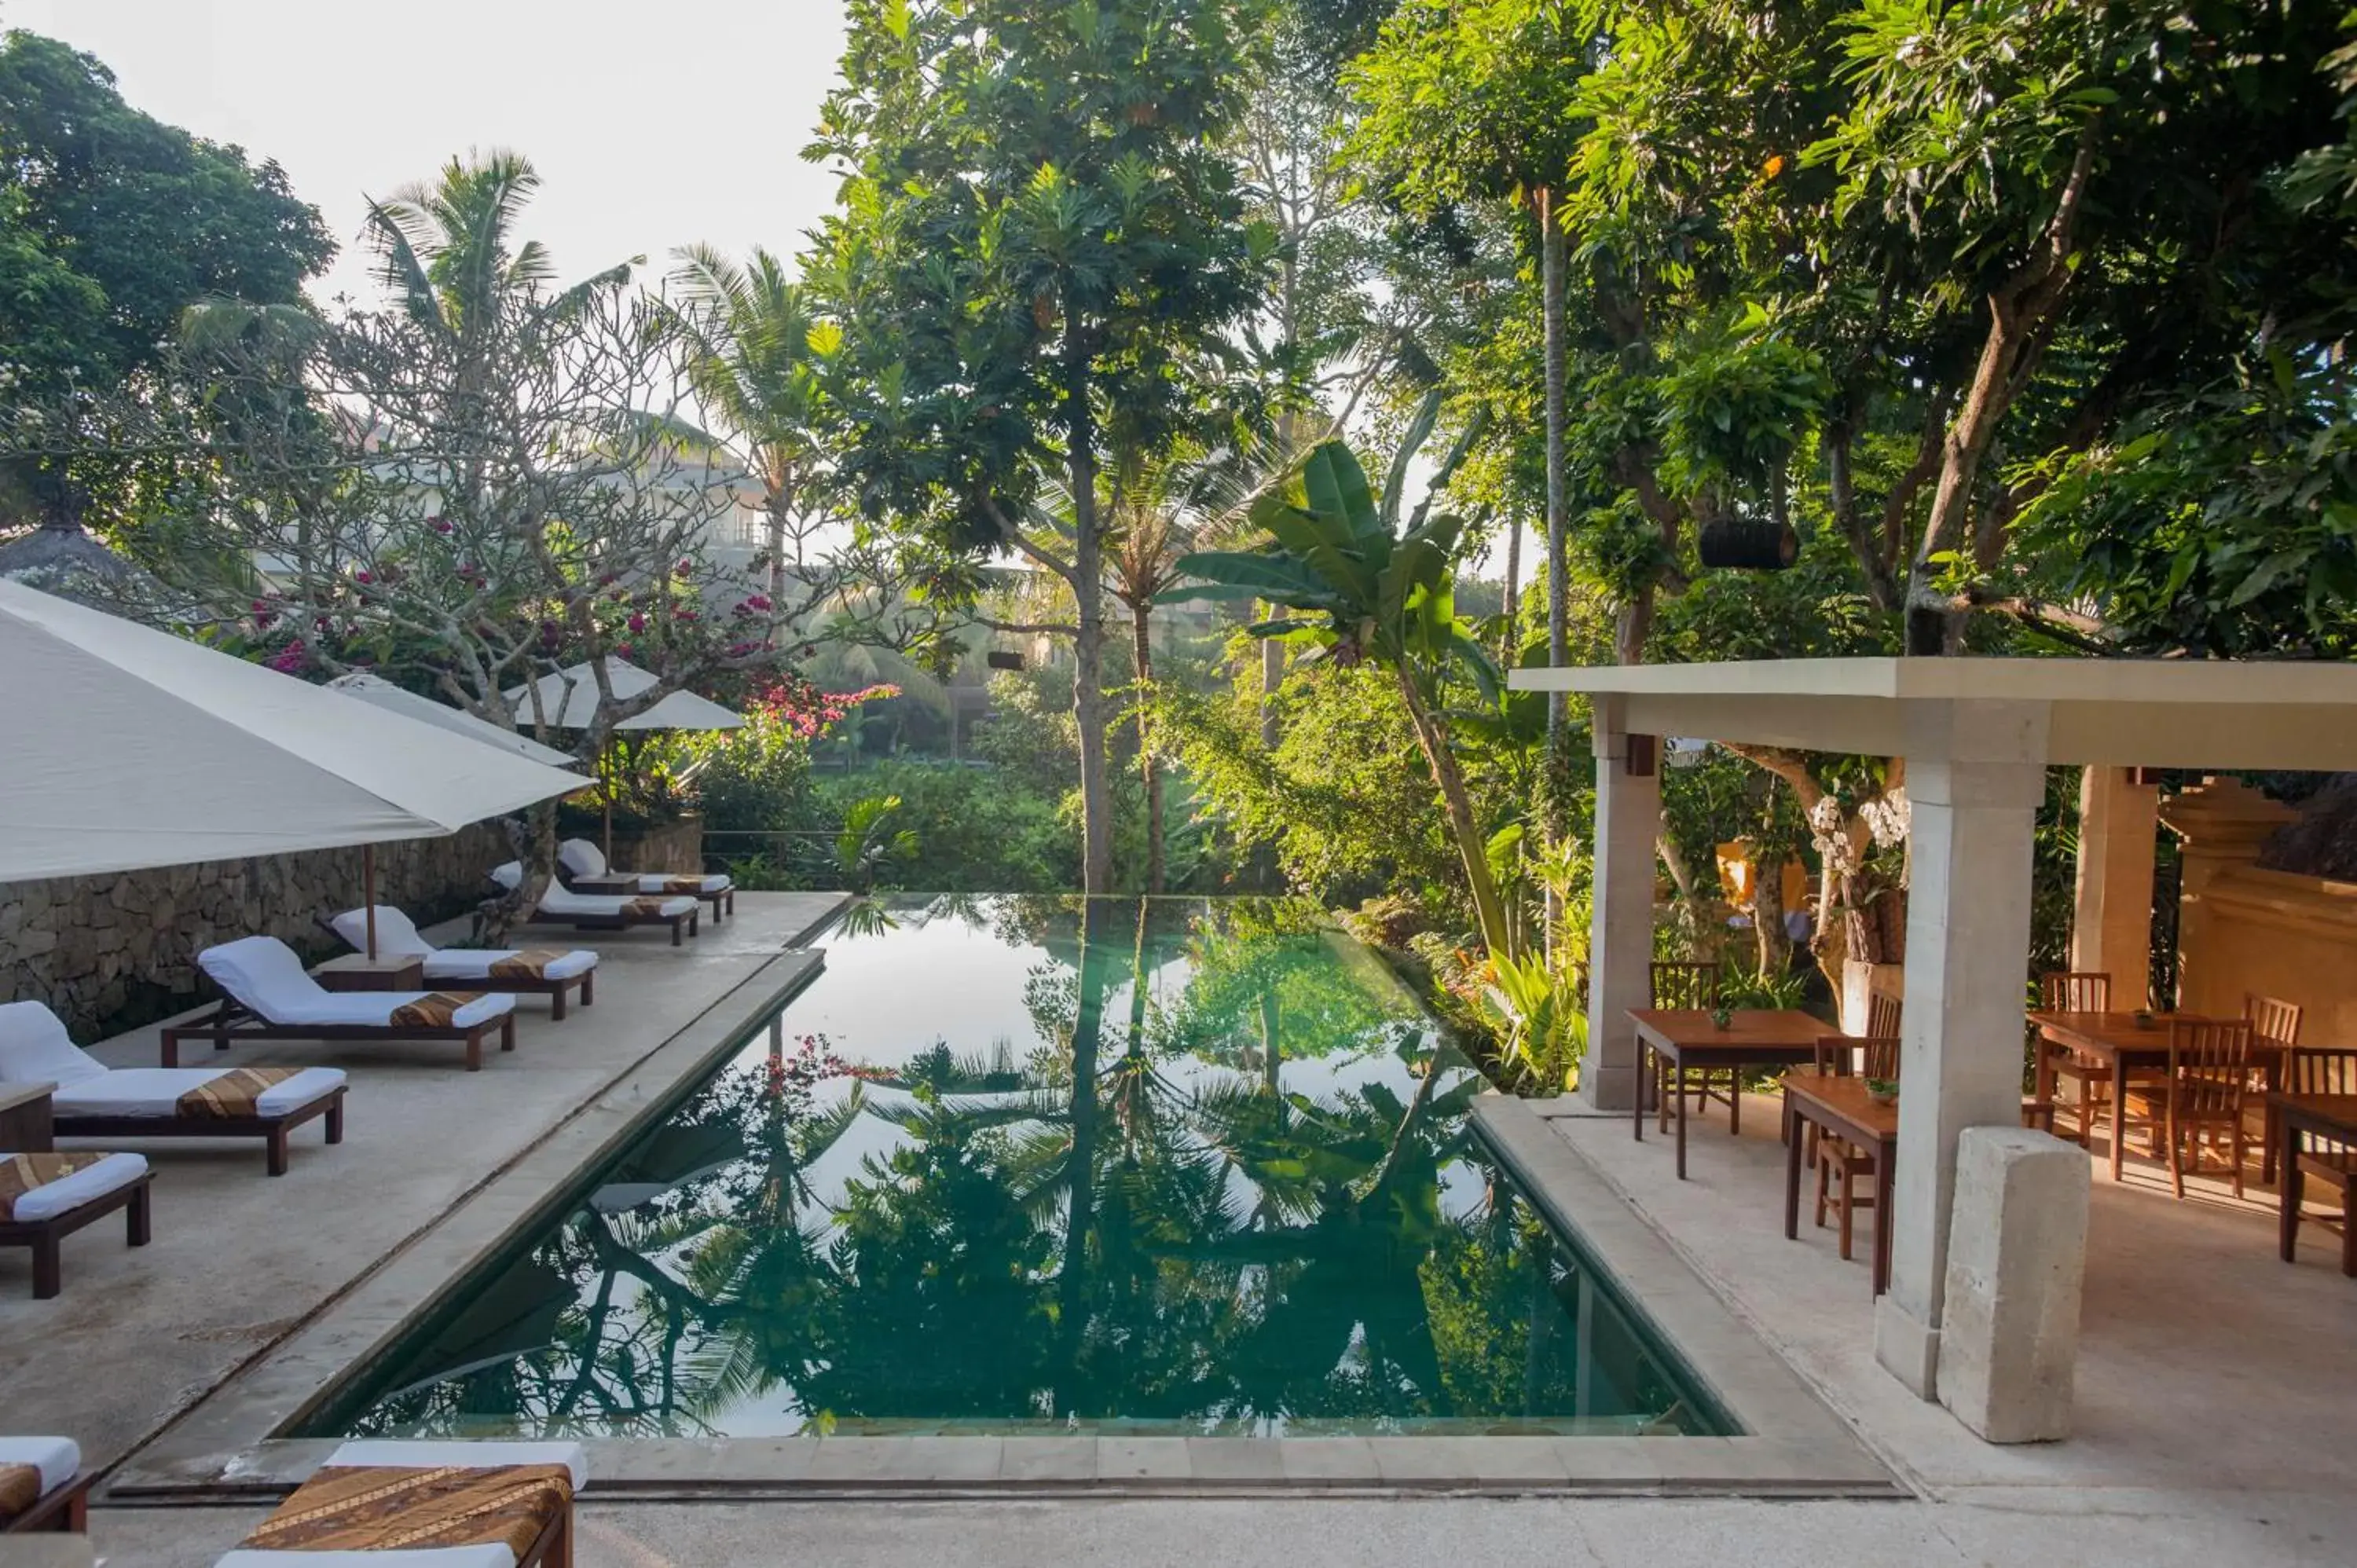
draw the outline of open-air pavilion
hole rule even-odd
[[[1939,1398],[1950,1249],[1968,1246],[1997,1286],[2064,1275],[2074,1304],[2084,1229],[2007,1222],[1982,1235],[1951,1234],[1966,1130],[2004,1129],[2007,1148],[2051,1155],[2047,1135],[2022,1131],[2024,1002],[2031,926],[2033,833],[2050,766],[2227,771],[2357,769],[2357,665],[2115,660],[1867,658],[1540,670],[1517,673],[1517,687],[1583,693],[1590,703],[1598,769],[1587,1057],[1578,1092],[1591,1109],[1628,1111],[1640,1089],[1630,1010],[1649,1007],[1662,736],[1904,758],[1911,816],[1911,861],[1890,1285],[1874,1309],[1874,1359],[1921,1398]],[[2104,869],[2129,885],[2107,922],[2083,886],[2082,924],[2133,924],[2135,877],[2149,895],[2151,868],[2130,850]],[[2021,1378],[2070,1389],[2069,1348],[2061,1366],[2020,1367]],[[2250,1267],[2276,1267],[2270,1251],[2255,1252]],[[2078,1200],[2083,1207],[2085,1160],[2077,1160]],[[2085,929],[2082,944],[2100,944],[2102,929]]]

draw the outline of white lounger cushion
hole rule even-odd
[[[109,1069],[72,1043],[64,1026],[48,1007],[36,1000],[0,1004],[0,1082],[51,1082],[62,1087],[104,1077]]]
[[[94,1164],[25,1193],[14,1202],[14,1219],[20,1223],[36,1223],[70,1212],[131,1184],[145,1174],[149,1166],[144,1155],[117,1153],[102,1155]]]
[[[612,918],[619,916],[630,900],[620,896],[576,894],[552,882],[543,895],[537,912],[544,917],[561,918]],[[692,914],[699,908],[694,898],[682,896],[664,899],[658,908],[666,918]],[[511,861],[496,867],[490,875],[502,886],[512,889],[520,886],[522,875],[520,863]]]
[[[98,1079],[59,1088],[52,1096],[53,1110],[60,1118],[74,1115],[174,1118],[182,1096],[232,1069],[210,1068],[164,1069],[115,1069]],[[285,1115],[310,1105],[346,1086],[347,1075],[342,1069],[309,1066],[267,1089],[257,1099],[257,1112],[265,1118]]]
[[[198,963],[231,997],[271,1024],[281,1026],[384,1026],[397,1009],[422,998],[419,993],[330,993],[306,972],[294,951],[274,938],[255,935],[199,952]],[[485,994],[456,1011],[454,1026],[468,1028],[511,1012],[516,1003],[512,994]]]
[[[43,1495],[52,1492],[72,1478],[79,1469],[81,1456],[78,1444],[70,1438],[49,1436],[0,1436],[0,1466],[28,1466],[39,1470]]]
[[[597,877],[612,874],[600,849],[589,841],[576,838],[565,841],[559,846],[559,859],[566,871],[574,876]],[[649,894],[663,894],[678,876],[667,874],[644,874],[619,873],[625,875],[637,875],[640,892]],[[697,876],[702,893],[710,894],[729,890],[733,883],[725,874]]]
[[[513,956],[514,950],[483,950],[443,949],[424,960],[425,978],[436,982],[489,982],[493,963]],[[569,980],[596,968],[599,954],[590,950],[572,950],[546,961],[542,973],[550,980]]]
[[[586,1452],[579,1444],[558,1442],[486,1442],[406,1440],[369,1440],[344,1444],[325,1460],[326,1466],[426,1467],[447,1466],[482,1467],[520,1465],[565,1465],[577,1492],[588,1480]],[[218,1558],[215,1568],[515,1568],[516,1555],[502,1545],[321,1552],[240,1549]]]
[[[429,982],[489,980],[491,964],[512,956],[515,950],[436,949],[425,940],[404,913],[389,907],[377,907],[377,950],[381,955],[420,957],[424,961],[424,974]],[[597,966],[598,955],[592,950],[574,950],[547,963],[544,972],[549,979],[572,979]],[[366,950],[365,910],[354,909],[337,915],[330,924],[357,950]]]

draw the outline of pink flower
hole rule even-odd
[[[675,618],[682,621],[692,622],[698,618],[696,611],[692,608],[683,607],[674,612]]]
[[[371,584],[375,579],[370,571],[362,570],[355,573],[355,580],[358,584],[364,585]]]
[[[439,515],[427,518],[428,526],[435,532],[440,534],[447,535],[453,532],[453,525]]]
[[[629,629],[634,633],[642,633],[647,628],[647,618],[642,613],[633,613],[628,619]]]

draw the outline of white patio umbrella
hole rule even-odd
[[[162,632],[10,583],[0,582],[0,882],[69,876],[445,835],[480,820],[585,787],[582,779]]]
[[[743,715],[693,693],[673,692],[640,714],[617,724],[617,730],[720,730],[742,727],[747,722]],[[542,709],[552,727],[573,729],[589,728],[599,697],[595,672],[587,661],[544,676],[537,683]],[[618,699],[636,696],[658,683],[656,676],[624,660],[609,656],[605,660],[610,687]],[[530,724],[535,719],[529,686],[520,685],[504,693],[514,707],[520,723]]]
[[[368,672],[357,672],[328,682],[328,688],[382,709],[432,725],[550,767],[577,768],[578,758],[470,714],[407,690]]]
[[[745,716],[694,693],[683,691],[667,695],[644,711],[614,725],[616,730],[638,732],[662,730],[712,731],[744,727]],[[589,663],[582,661],[537,681],[541,713],[553,727],[576,729],[588,728],[599,700],[596,673]],[[606,659],[608,683],[616,698],[640,695],[659,682],[656,676],[624,660],[610,656]],[[514,705],[519,722],[528,725],[535,720],[531,685],[519,685],[504,693]],[[610,793],[605,795],[602,852],[609,858],[612,853]]]

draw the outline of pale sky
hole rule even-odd
[[[342,251],[313,292],[368,294],[367,256],[354,243],[368,197],[428,177],[454,153],[502,145],[530,156],[544,182],[521,231],[547,244],[561,277],[572,278],[642,252],[658,277],[673,247],[701,240],[739,255],[756,242],[790,254],[833,200],[833,181],[800,156],[835,72],[844,31],[839,0],[404,0],[389,6],[350,0],[0,0],[0,28],[21,27],[62,39],[110,66],[127,102],[164,121],[283,165],[298,197],[318,208]]]

